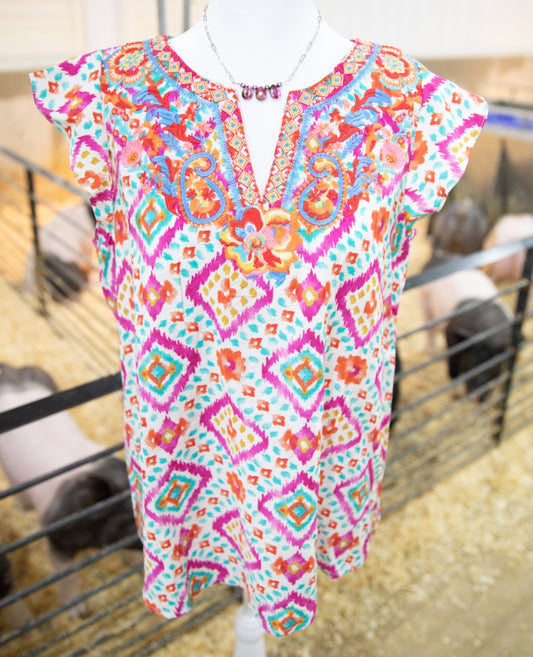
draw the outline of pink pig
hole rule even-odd
[[[61,412],[10,431],[0,434],[0,464],[11,485],[17,485],[101,452],[103,448],[88,439],[68,412]],[[129,488],[125,464],[119,458],[111,457],[72,470],[29,488],[18,495],[18,500],[26,507],[34,507],[42,524],[50,524]],[[86,547],[100,547],[136,533],[131,503],[129,498],[62,529],[54,531],[48,538],[50,557],[55,569],[59,571],[70,565],[77,551]],[[46,397],[56,390],[56,386],[47,373],[35,367],[14,368],[2,363],[0,367],[0,412]],[[78,593],[76,576],[69,576],[59,580],[61,602],[71,601]],[[82,606],[73,609],[74,616],[84,612]]]
[[[518,215],[504,215],[497,221],[490,231],[485,240],[483,245],[485,249],[498,245],[532,236],[533,234],[533,214],[520,214]],[[525,261],[525,251],[523,250],[486,266],[485,270],[491,279],[496,283],[504,281],[516,282],[520,280]]]

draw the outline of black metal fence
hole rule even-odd
[[[459,469],[533,421],[533,330],[528,302],[533,266],[533,237],[463,257],[408,278],[404,298],[424,284],[459,270],[481,267],[524,249],[527,254],[521,280],[499,290],[498,295],[512,311],[503,326],[492,327],[491,331],[512,330],[512,343],[500,355],[451,381],[446,373],[446,361],[459,347],[444,349],[430,359],[423,350],[410,348],[430,326],[426,323],[410,324],[397,337],[403,366],[396,376],[400,390],[389,447],[387,471],[383,487],[383,513],[392,512],[451,473]],[[88,551],[69,568],[32,580],[31,573],[26,573],[26,584],[0,600],[0,611],[17,610],[20,604],[40,595],[39,614],[24,621],[21,613],[14,627],[0,628],[0,650],[1,654],[54,657],[92,654],[137,657],[147,655],[203,621],[239,597],[239,592],[227,587],[216,587],[200,597],[200,601],[192,615],[176,621],[164,621],[145,609],[139,597],[142,585],[141,566],[129,564],[125,549],[137,539],[132,535],[99,551]],[[1,149],[1,153],[20,165],[22,171],[16,178],[0,174],[0,198],[14,227],[9,256],[3,264],[5,278],[12,254],[20,247],[22,255],[33,244],[37,264],[43,259],[39,251],[39,209],[49,202],[38,192],[37,176],[76,195],[77,191],[58,178],[18,156]],[[119,391],[120,375],[108,365],[116,366],[114,351],[98,376],[91,381],[0,415],[0,433]],[[55,530],[115,503],[129,495],[127,491],[42,529],[33,517],[17,538],[0,548],[0,556],[10,558],[23,554],[18,563],[27,564],[31,552],[46,558],[45,537]],[[88,459],[0,492],[0,504],[31,486],[123,449],[118,442]],[[66,604],[58,604],[50,587],[77,571],[81,581],[81,595]],[[45,285],[37,285],[37,297],[29,300],[40,313],[47,314],[65,340],[70,337],[54,317],[55,305],[46,294]],[[468,379],[496,364],[502,365],[499,375],[478,389],[458,394]],[[85,601],[92,612],[85,618],[70,619],[70,611]],[[488,338],[490,331],[471,337],[466,346]],[[81,321],[87,323],[94,313],[91,309]],[[438,318],[433,324],[449,321],[451,316]],[[21,224],[26,221],[26,238]],[[107,308],[110,326],[113,320]]]

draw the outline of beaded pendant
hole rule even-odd
[[[241,84],[242,92],[242,99],[248,100],[254,97],[258,100],[262,101],[266,99],[269,94],[272,99],[279,99],[281,96],[281,89],[282,83],[276,83],[276,84],[260,86]]]

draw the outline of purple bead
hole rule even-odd
[[[261,86],[255,90],[256,99],[261,101],[266,99],[267,95],[267,91],[266,91],[265,87]]]
[[[253,91],[252,87],[248,86],[243,86],[242,89],[242,97],[247,100],[253,97]]]
[[[277,99],[280,98],[281,94],[281,85],[277,84],[275,85],[271,85],[269,88],[270,94],[273,99]]]

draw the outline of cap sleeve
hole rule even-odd
[[[30,77],[35,104],[42,113],[65,137],[69,143],[71,168],[78,182],[94,201],[112,198],[112,179],[107,137],[104,119],[102,96],[100,86],[102,58],[102,52],[98,51],[81,57],[73,58],[55,66],[32,73]]]
[[[102,66],[104,51],[98,51],[80,57],[72,58],[58,65],[32,73],[30,77],[35,104],[39,110],[68,140],[70,155],[70,164],[76,179],[89,196],[97,222],[94,237],[94,241],[100,264],[100,279],[104,293],[113,308],[116,296],[115,283],[114,197],[114,189],[108,136],[105,126],[104,104],[101,90]]]
[[[486,120],[487,112],[487,104],[482,98],[461,88],[452,82],[434,74],[417,62],[419,72],[418,85],[420,102],[415,112],[415,128],[411,159],[407,174],[404,203],[407,220],[412,221],[428,214],[437,212],[442,206],[448,194],[464,173],[467,165],[471,150]]]

